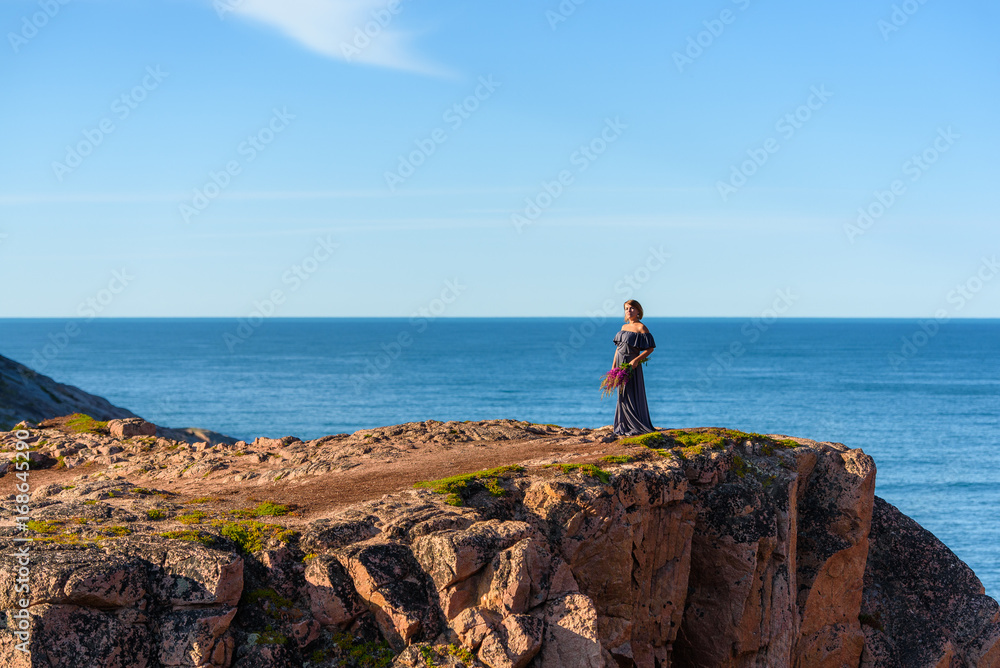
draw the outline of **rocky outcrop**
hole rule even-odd
[[[32,666],[234,666],[238,668],[365,666],[455,666],[501,668],[658,668],[668,666],[869,667],[1000,666],[1000,609],[968,568],[933,536],[874,495],[875,465],[870,456],[839,444],[705,429],[667,432],[644,443],[608,442],[604,459],[546,466],[533,460],[342,506],[296,524],[293,515],[276,512],[250,519],[240,511],[180,515],[169,494],[120,480],[83,479],[39,492],[31,572]],[[286,466],[300,468],[313,458],[344,462],[375,439],[361,434],[309,444],[283,440],[266,446],[288,454]],[[0,598],[7,622],[0,626],[0,664],[28,665],[14,647],[14,598]],[[0,559],[11,564],[18,531],[9,526],[0,540]],[[515,424],[470,423],[467,430],[513,434]],[[151,437],[134,436],[146,455],[171,447]],[[156,524],[147,510],[160,510],[183,525]],[[4,571],[0,592],[13,592],[13,571]],[[461,436],[457,424],[442,432]]]
[[[149,666],[230,666],[233,654],[233,637],[227,633],[243,589],[243,560],[237,554],[179,541],[123,539],[105,548],[72,549],[44,543],[31,548],[31,590],[29,596],[32,636],[30,657],[15,649],[16,639],[0,630],[0,652],[5,666],[103,666],[122,668]],[[16,569],[4,569],[0,577],[0,607],[7,611],[7,629],[16,623],[9,613],[18,606],[14,593]],[[5,553],[5,564],[13,559]]]
[[[80,414],[97,421],[109,421],[108,427],[110,435],[120,438],[148,435],[189,443],[233,444],[237,439],[210,430],[192,427],[172,428],[157,426],[143,420],[130,411],[112,404],[104,398],[90,394],[77,387],[60,383],[8,358],[0,356],[0,429],[9,429],[18,424],[29,424],[33,427],[40,423],[52,422],[54,418]]]
[[[984,595],[984,588],[973,572],[931,534],[881,498],[876,497],[871,532],[871,544],[864,574],[864,590],[860,617],[866,641],[861,667],[887,666],[898,668],[910,666],[1000,666],[1000,619],[996,601]]]
[[[0,427],[5,429],[25,419],[36,423],[50,418],[76,413],[84,413],[98,420],[136,417],[131,411],[113,405],[104,398],[90,394],[76,387],[59,383],[47,376],[37,373],[33,369],[0,355]]]

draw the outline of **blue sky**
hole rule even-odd
[[[45,0],[0,2],[3,150],[0,154],[0,317],[247,316],[257,310],[277,316],[408,316],[432,304],[445,304],[443,316],[584,316],[634,296],[651,316],[757,316],[790,290],[795,298],[785,315],[809,317],[1000,317],[997,178],[1000,45],[994,35],[1000,8],[983,0],[813,3],[749,0],[705,2],[467,2],[267,0]]]

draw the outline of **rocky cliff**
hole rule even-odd
[[[134,417],[133,413],[126,409],[115,406],[102,397],[90,394],[76,387],[60,383],[26,366],[8,358],[0,356],[0,427],[6,429],[20,420],[29,420],[37,422],[50,418],[76,413],[83,413],[99,420]]]
[[[129,410],[114,405],[104,398],[87,392],[77,387],[61,383],[9,358],[0,356],[0,429],[8,429],[13,424],[23,419],[39,424],[51,419],[61,422],[72,415],[84,415],[95,420],[102,421],[138,417]],[[193,427],[173,428],[156,426],[154,431],[157,435],[193,443],[201,441],[212,443],[225,442],[232,443],[237,439],[212,431]]]
[[[665,431],[639,439],[616,440],[608,429],[590,430],[501,421],[412,423],[303,442],[291,437],[234,443],[188,443],[151,435],[152,426],[133,421],[31,428],[31,521],[24,532],[12,525],[13,494],[3,508],[0,657],[3,666],[212,667],[461,666],[575,668],[633,666],[1000,666],[1000,612],[971,570],[933,536],[874,495],[875,464],[864,452],[837,444],[716,429]],[[29,655],[17,650],[19,607],[30,617]],[[25,536],[33,537],[28,576],[14,568]],[[14,471],[5,467],[0,488],[14,492]],[[18,440],[13,432],[1,435],[9,457]],[[31,592],[15,594],[18,577],[27,577]]]

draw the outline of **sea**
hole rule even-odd
[[[615,399],[600,397],[599,382],[612,363],[618,320],[593,318],[74,319],[0,319],[0,353],[61,382],[81,387],[162,426],[203,427],[246,440],[291,435],[304,439],[411,421],[511,419],[592,428],[612,423]],[[1000,598],[1000,320],[644,318],[657,346],[644,370],[651,419],[657,428],[722,427],[839,442],[870,454],[877,464],[876,493],[927,528],[975,570],[991,597]]]

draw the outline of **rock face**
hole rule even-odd
[[[136,417],[131,411],[113,405],[104,398],[90,394],[76,387],[60,383],[8,358],[0,356],[0,427],[7,428],[22,420],[28,420],[36,423],[50,418],[76,413],[84,413],[98,420]]]
[[[861,611],[866,644],[861,666],[889,666],[902,668],[910,665],[987,666],[1000,665],[1000,621],[996,601],[984,595],[983,587],[974,573],[931,534],[882,499],[876,497],[871,532],[871,545],[864,575],[864,593]]]
[[[41,541],[32,546],[31,663],[14,648],[14,569],[0,575],[0,664],[12,666],[215,666],[219,667],[454,666],[501,668],[662,668],[668,666],[867,667],[1000,666],[1000,608],[966,566],[933,536],[874,495],[875,466],[870,456],[839,444],[775,438],[722,430],[667,434],[649,447],[622,445],[605,466],[524,467],[486,472],[436,488],[408,490],[343,507],[290,531],[262,522],[196,524],[186,535],[158,533],[142,518],[143,500],[154,491],[89,484],[48,490],[38,518],[68,518],[78,513],[120,523],[131,535],[72,545]],[[16,530],[8,527],[0,541],[4,565],[14,560]],[[133,506],[105,505],[135,495]]]
[[[15,649],[16,642],[9,633],[0,633],[0,652],[5,666],[100,666],[127,668],[146,666],[229,666],[233,656],[233,638],[227,631],[236,612],[243,586],[243,560],[236,554],[178,541],[121,540],[105,551],[97,548],[66,551],[53,546],[33,547],[30,604],[32,630],[31,657]],[[7,629],[14,624],[9,611],[18,605],[14,599],[15,569],[5,569],[0,577],[0,605],[8,612]]]

